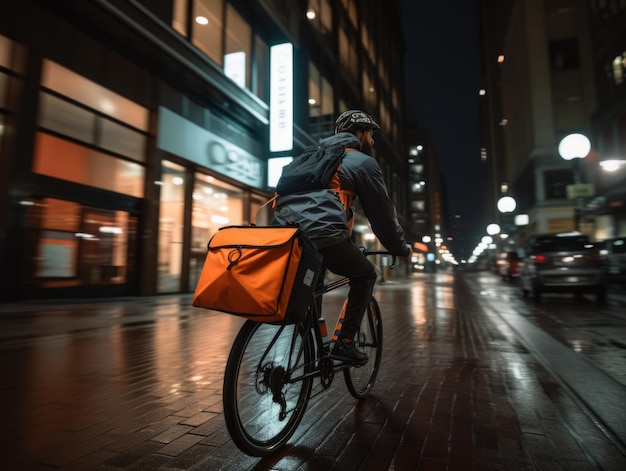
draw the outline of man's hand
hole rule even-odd
[[[398,258],[402,261],[409,261],[412,255],[412,247],[410,244],[406,244],[402,253],[398,255]]]

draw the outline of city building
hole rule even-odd
[[[583,1],[571,0],[558,2],[538,0],[516,1],[505,7],[498,2],[483,0],[484,59],[486,86],[485,107],[489,109],[487,130],[488,134],[487,159],[491,159],[493,207],[495,216],[497,200],[506,193],[517,201],[517,211],[529,215],[529,224],[524,228],[528,233],[569,231],[574,229],[573,201],[567,198],[566,186],[575,182],[571,164],[560,157],[557,150],[559,141],[571,132],[589,133],[591,113],[595,107],[589,34]]]
[[[596,107],[591,117],[591,139],[594,150],[590,159],[595,171],[592,182],[595,187],[595,194],[587,203],[584,209],[586,214],[594,217],[596,240],[626,235],[626,27],[626,3],[613,0],[605,2],[593,1],[588,2],[588,15],[592,45],[593,67],[596,95]]]
[[[320,137],[332,134],[334,118],[345,109],[360,108],[375,116],[384,130],[376,136],[378,157],[403,223],[407,224],[407,153],[404,135],[403,74],[403,44],[399,0],[368,2],[367,8],[356,0],[253,0],[109,0],[81,1],[28,0],[0,3],[0,240],[1,300],[60,297],[147,295],[192,292],[200,273],[209,238],[220,226],[248,224],[271,194],[282,165]],[[266,223],[269,213],[262,210],[256,222]],[[367,224],[356,225],[367,232]]]
[[[622,82],[625,69],[626,32],[623,28],[626,10],[625,2],[585,0],[518,0],[511,2],[482,0],[483,64],[485,83],[483,103],[483,137],[491,190],[490,205],[494,222],[512,225],[515,216],[527,215],[527,225],[516,227],[512,245],[518,244],[527,236],[535,233],[579,230],[598,240],[625,233],[626,227],[624,220],[625,195],[623,189],[626,182],[623,168],[607,174],[599,163],[610,158],[626,159],[626,85]],[[590,139],[591,152],[567,162],[559,153],[559,143],[569,134],[582,134]],[[502,196],[512,196],[517,204],[513,214],[500,214],[496,204]]]
[[[425,130],[418,129],[410,123],[407,130],[407,142],[409,151],[408,164],[409,185],[408,194],[408,221],[410,233],[420,235],[414,242],[415,255],[416,259],[414,265],[418,270],[433,268],[437,262],[441,260],[440,250],[447,250],[443,237],[448,227],[445,221],[443,186],[439,169],[439,156],[436,143],[432,134]]]

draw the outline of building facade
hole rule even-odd
[[[484,73],[487,90],[483,106],[484,138],[489,165],[494,220],[505,217],[496,211],[496,202],[504,195],[513,196],[517,203],[515,213],[507,216],[528,215],[528,225],[517,227],[517,244],[533,233],[580,230],[596,240],[623,234],[625,197],[621,190],[626,182],[623,168],[609,175],[600,163],[609,157],[626,158],[624,118],[626,85],[623,84],[625,39],[624,21],[626,9],[624,2],[585,0],[523,0],[512,2],[483,0]],[[572,133],[582,133],[591,140],[591,152],[584,158],[567,161],[560,156],[558,149],[561,139]]]
[[[586,214],[593,218],[596,238],[601,239],[626,235],[626,27],[626,3],[613,0],[605,2],[588,1],[588,13],[591,34],[593,63],[597,106],[591,117],[591,136],[594,152],[589,160],[594,170],[592,181],[596,190],[593,198],[588,201],[584,209]]]
[[[390,191],[402,216],[406,210],[406,193],[402,64],[403,43],[398,2],[375,2],[366,9],[354,0],[265,1],[189,0],[128,0],[68,1],[29,0],[0,6],[0,251],[3,283],[0,290],[1,299],[127,295],[190,292],[195,288],[210,236],[221,226],[248,224],[271,194],[281,165],[320,137],[331,134],[335,116],[347,108],[362,108],[377,118],[384,129],[377,138],[377,148]],[[259,212],[257,223],[268,222],[269,211]]]

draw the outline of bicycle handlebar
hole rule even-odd
[[[384,251],[368,250],[364,247],[360,247],[360,249],[366,256],[373,255],[388,255],[392,257],[392,262],[389,268],[392,269],[394,268],[396,263],[397,255],[393,254],[388,251]]]

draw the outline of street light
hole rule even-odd
[[[572,161],[574,176],[574,185],[568,189],[568,197],[576,199],[575,216],[575,228],[578,232],[580,228],[580,217],[582,206],[582,202],[581,198],[584,196],[592,196],[593,191],[590,186],[581,184],[581,178],[580,161],[588,155],[591,149],[591,144],[589,139],[582,134],[574,133],[563,138],[558,145],[558,153],[565,161]]]
[[[500,237],[502,239],[508,238],[509,235],[515,233],[515,226],[513,222],[513,217],[512,213],[516,210],[516,202],[514,198],[508,195],[500,198],[497,203],[497,208],[502,215],[501,218],[503,227],[502,228],[502,233]],[[512,241],[508,240],[507,243],[513,243]]]
[[[486,229],[487,233],[488,234],[492,236],[498,234],[500,231],[500,227],[498,224],[492,223],[493,224],[489,224]]]
[[[498,200],[497,205],[498,210],[502,213],[510,213],[514,211],[516,207],[516,203],[515,199],[509,196],[503,196]]]
[[[626,165],[626,161],[618,158],[608,159],[600,161],[600,165],[604,171],[609,172],[614,172],[620,169],[625,165]]]

